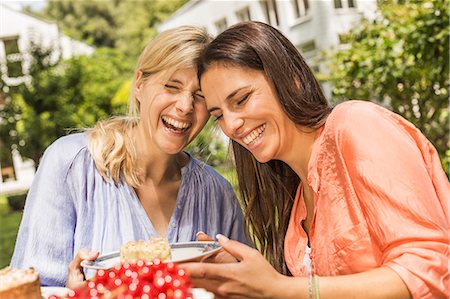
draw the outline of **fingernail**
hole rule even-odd
[[[223,243],[224,242],[228,241],[230,239],[225,236],[221,234],[217,234],[216,237],[218,241]]]
[[[196,233],[196,235],[197,237],[202,234],[206,234],[202,231],[200,231]]]

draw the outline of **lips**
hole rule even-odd
[[[191,127],[192,123],[190,122],[180,121],[167,116],[163,116],[162,119],[163,124],[170,129],[178,132],[182,132],[186,131]]]
[[[242,139],[245,144],[248,145],[252,144],[256,140],[262,135],[265,130],[266,126],[266,124],[263,124],[263,125],[255,129],[248,134]]]

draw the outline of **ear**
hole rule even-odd
[[[135,76],[135,80],[134,93],[136,99],[140,102],[141,88],[142,90],[143,83],[141,79],[142,79],[142,75],[143,75],[142,71],[138,71]]]

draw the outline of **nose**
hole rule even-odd
[[[223,114],[223,121],[219,123],[222,129],[222,130],[228,137],[233,138],[231,139],[240,137],[240,133],[242,133],[242,129],[244,122],[243,118],[241,117],[236,113],[230,112],[232,113]]]
[[[191,93],[186,91],[187,92],[184,92],[180,93],[175,105],[176,108],[180,113],[187,114],[193,111],[194,109],[194,105],[193,100],[194,102],[193,96]]]

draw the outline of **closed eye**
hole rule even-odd
[[[165,84],[164,87],[170,91],[173,92],[179,91],[177,90],[181,89],[177,86],[169,84]]]
[[[203,95],[199,93],[194,93],[193,96],[195,100],[200,101],[204,101],[204,99],[205,99]]]
[[[247,94],[243,97],[237,102],[237,105],[241,105],[245,103],[248,99],[250,95],[250,93]]]
[[[247,93],[243,96],[242,97],[237,99],[236,106],[241,106],[246,103],[246,102],[250,97],[253,92],[253,90]]]

